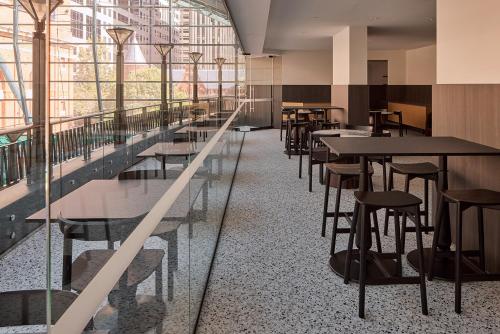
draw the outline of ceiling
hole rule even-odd
[[[372,50],[405,49],[410,49],[428,45],[435,43],[436,29],[436,0],[250,0],[226,0],[245,51],[254,54],[266,54],[280,53],[291,50],[326,50],[332,48],[332,36],[346,26],[368,26],[368,48]]]

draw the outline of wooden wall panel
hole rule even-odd
[[[500,149],[500,85],[433,85],[433,136],[453,136],[495,147]],[[455,157],[449,159],[450,179],[449,188],[463,189],[468,188],[485,188],[500,191],[500,157]],[[500,211],[485,210],[486,225],[485,227],[488,270],[500,271]],[[463,237],[466,249],[477,248],[477,242],[476,211],[470,210],[466,214]],[[451,219],[454,219],[453,210]],[[454,229],[452,225],[452,231],[454,236]]]
[[[349,124],[354,125],[368,125],[369,121],[369,85],[349,85],[349,109],[347,115],[347,120]]]
[[[280,128],[281,121],[282,117],[281,111],[282,101],[282,86],[280,85],[274,85],[273,88],[273,127],[276,128]]]
[[[349,90],[348,85],[332,85],[332,97],[331,104],[345,109],[343,110],[332,110],[329,117],[330,120],[335,120],[342,123],[347,123],[347,115],[349,104]]]
[[[331,85],[282,85],[283,102],[294,102],[298,101],[306,103],[330,103],[331,99]]]

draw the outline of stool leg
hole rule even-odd
[[[390,216],[389,211],[391,210],[387,209],[385,211],[384,230],[384,235],[386,236],[388,235],[388,231],[389,217]],[[393,171],[391,167],[389,171],[388,189],[389,191],[393,189],[394,185],[393,180]]]
[[[399,211],[395,210],[394,211],[394,220],[395,232],[396,252],[396,258],[398,275],[401,277],[402,275],[402,260],[401,243],[400,226]]]
[[[462,263],[462,253],[461,255],[462,249],[462,212],[460,203],[457,204],[456,217],[457,222],[456,229],[456,249],[455,256],[456,254],[455,263],[455,313],[461,313],[461,297]]]
[[[422,313],[427,316],[428,313],[426,287],[425,276],[424,261],[423,244],[422,240],[421,221],[419,213],[420,208],[417,206],[415,207],[416,213],[416,235],[417,245],[419,260],[419,267],[420,287],[421,301]]]
[[[383,187],[384,191],[387,191],[387,179],[386,172],[387,174],[386,167],[386,163],[385,158],[384,156],[382,160],[383,176]]]
[[[480,261],[480,266],[481,270],[485,271],[485,256],[484,235],[484,225],[483,214],[483,210],[482,208],[478,206],[477,208],[478,220],[478,231],[479,241]]]
[[[348,284],[350,277],[352,257],[354,238],[356,231],[356,224],[358,217],[359,209],[359,205],[357,201],[355,204],[352,221],[351,222],[349,238],[348,243],[348,247],[346,257],[345,267],[344,274],[344,284]]]
[[[319,165],[319,183],[321,184],[324,180],[324,165],[325,164],[321,163]]]
[[[401,245],[401,250],[404,255],[405,252],[405,241],[406,237],[407,221],[407,214],[405,211],[402,216],[402,226]],[[406,175],[405,180],[405,187],[404,191],[407,193],[409,193],[409,184],[410,178],[409,180],[409,175]]]
[[[283,139],[283,122],[282,120],[280,127],[280,141],[284,140]]]
[[[437,210],[435,217],[434,227],[433,244],[432,242],[430,261],[428,265],[429,266],[428,271],[428,280],[431,281],[433,280],[434,269],[434,265],[439,237],[443,214],[444,213],[443,206],[448,204],[444,200],[442,195],[438,203]]]
[[[324,204],[323,217],[321,234],[323,238],[325,236],[326,224],[328,210],[329,192],[330,175],[331,173],[327,170],[326,180],[325,187]]]
[[[301,137],[299,148],[300,146],[299,161],[299,179],[302,178],[302,172],[303,156],[302,143],[302,139]]]
[[[427,234],[428,234],[429,221],[429,210],[428,206],[429,190],[429,181],[430,180],[426,179],[424,181],[424,223],[425,229],[424,233]],[[418,212],[418,216],[420,217],[420,212]]]
[[[369,217],[366,206],[361,205],[361,218],[362,216],[360,243],[360,253],[359,276],[359,303],[358,314],[360,318],[364,318],[365,312],[365,294],[366,272],[366,257],[367,253],[366,240],[366,235],[365,231],[366,229],[367,221]]]
[[[382,249],[380,235],[380,231],[378,223],[377,211],[376,213],[375,209],[372,213],[373,223],[375,231],[375,236],[376,240],[377,248],[378,253],[382,253]],[[368,180],[369,184],[369,188],[373,193],[373,186],[372,177],[370,176]],[[370,223],[370,227],[371,229],[371,225]]]
[[[308,186],[309,192],[312,192],[312,158],[313,160],[312,151],[312,143],[310,143],[309,151],[308,168]]]
[[[335,252],[335,248],[337,229],[339,216],[340,202],[341,198],[342,180],[342,176],[340,175],[338,179],[338,185],[336,197],[335,208],[333,227],[332,231],[331,252],[330,254],[333,255]]]

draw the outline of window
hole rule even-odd
[[[93,18],[90,16],[86,16],[86,36],[87,40],[91,40],[92,39],[93,29]]]
[[[71,32],[73,37],[83,39],[83,14],[75,11],[71,9]]]

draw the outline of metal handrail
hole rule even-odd
[[[187,104],[192,99],[180,99],[168,102],[166,110],[157,104],[131,108],[119,111],[123,120],[116,120],[117,111],[108,111],[95,113],[58,120],[50,121],[51,132],[50,146],[51,152],[51,164],[54,166],[81,156],[86,161],[92,159],[92,152],[107,145],[126,143],[129,137],[145,133],[159,127],[173,125],[182,125],[193,106]],[[30,181],[31,171],[32,149],[40,140],[36,133],[44,126],[27,125],[20,127],[0,130],[0,135],[11,135],[9,139],[11,143],[0,145],[0,191],[26,178]],[[198,101],[202,103],[207,102],[210,110],[213,103],[219,98],[207,97]],[[26,137],[18,140],[24,133]],[[63,127],[62,124],[71,124]],[[58,129],[53,129],[54,125]]]
[[[88,114],[66,118],[55,121],[51,121],[49,125],[56,125],[71,122],[88,118],[98,117],[109,114],[114,114],[117,112],[122,113],[126,113],[135,110],[140,110],[144,108],[158,107],[162,104],[154,104],[152,105],[147,105],[126,109],[120,111],[116,110],[105,111]],[[0,129],[0,135],[7,135],[13,133],[25,132],[36,127],[35,125],[28,125],[19,127],[12,128]],[[188,102],[193,102],[193,99],[175,99],[166,103],[171,105],[174,104]],[[218,97],[207,97],[198,99],[200,102],[213,100]]]

